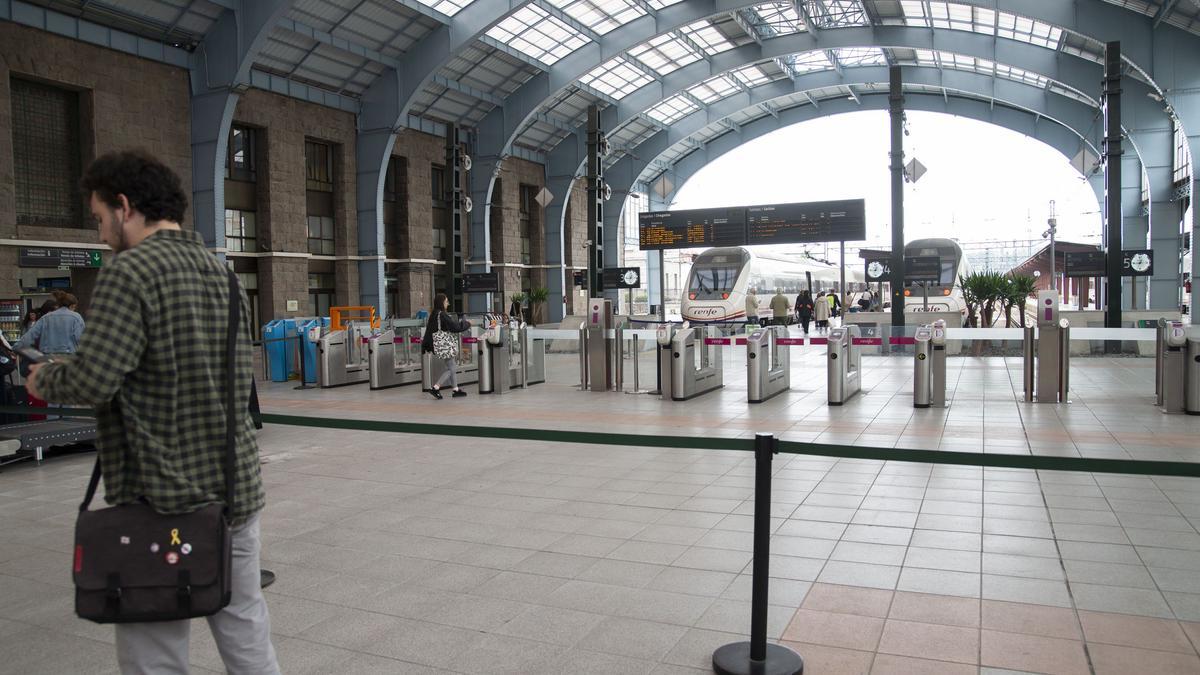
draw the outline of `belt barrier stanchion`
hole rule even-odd
[[[316,387],[308,384],[306,379],[305,354],[304,341],[305,337],[304,333],[298,331],[296,336],[298,348],[298,355],[300,379],[300,385],[293,388],[296,390],[304,390],[311,389]]]
[[[1060,352],[1059,401],[1063,403],[1069,403],[1070,338],[1070,328],[1068,322],[1064,320],[1062,324],[1060,339]]]
[[[914,408],[931,408],[932,386],[932,327],[926,325],[918,328],[915,334],[914,351],[913,404]]]
[[[614,348],[615,352],[614,359],[614,391],[623,391],[623,385],[624,357],[625,353],[624,349],[623,328],[617,325],[614,329]]]
[[[1160,407],[1164,405],[1163,394],[1163,378],[1164,360],[1163,355],[1165,344],[1165,338],[1167,323],[1164,318],[1159,318],[1156,323],[1155,366],[1155,405]]]
[[[1034,394],[1034,327],[1028,326],[1024,328],[1023,341],[1023,372],[1024,394],[1024,401],[1028,403],[1033,402]]]
[[[931,406],[937,408],[946,408],[946,389],[947,383],[946,368],[947,364],[946,341],[946,321],[938,319],[932,325],[931,382]]]
[[[755,487],[751,631],[750,642],[731,643],[717,649],[712,656],[713,670],[719,675],[803,675],[803,661],[797,653],[784,646],[767,642],[770,524],[772,465],[773,454],[778,453],[778,440],[770,433],[757,433],[755,437]]]

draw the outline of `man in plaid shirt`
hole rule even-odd
[[[75,354],[34,368],[26,384],[31,394],[56,403],[96,406],[105,501],[119,504],[144,499],[161,514],[184,513],[224,499],[226,336],[230,279],[224,266],[205,246],[201,237],[180,227],[188,202],[177,175],[156,159],[140,152],[119,152],[98,158],[81,181],[103,240],[118,256],[101,272],[92,301],[87,328]],[[236,450],[232,602],[208,621],[228,673],[261,675],[279,672],[271,640],[269,615],[259,584],[259,513],[265,503],[257,447],[247,406],[252,380],[252,348],[248,341],[249,303],[243,291],[235,381],[237,409]],[[190,621],[116,625],[117,656],[123,673],[187,673]]]

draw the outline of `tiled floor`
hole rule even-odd
[[[263,519],[264,561],[280,578],[268,591],[277,648],[286,673],[703,673],[716,647],[744,639],[749,627],[753,462],[748,453],[447,438],[269,426],[260,435],[269,505]],[[807,660],[806,673],[1200,673],[1200,480],[1007,470],[780,455],[774,464],[769,636],[796,648]],[[1196,459],[1198,419],[1162,416],[1148,404],[1152,373],[1140,359],[1090,360],[1073,373],[1077,401],[1069,407],[1017,404],[1011,383],[1020,383],[1019,364],[984,360],[952,361],[956,391],[949,411],[912,411],[903,362],[876,360],[866,371],[868,393],[839,411],[825,407],[819,355],[797,358],[796,391],[751,408],[732,372],[726,390],[680,405],[645,396],[581,393],[569,386],[572,358],[557,356],[550,383],[506,395],[437,401],[411,388],[369,393],[365,386],[297,392],[282,384],[263,387],[266,410],[367,418],[702,435],[775,431],[789,438],[933,448],[969,447],[994,432],[1013,440],[992,450]],[[72,520],[93,459],[76,455],[0,473],[0,673],[115,673],[111,629],[73,619],[68,570]],[[211,638],[199,624],[191,646],[196,673],[221,669]]]

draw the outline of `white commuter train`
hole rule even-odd
[[[745,299],[750,289],[754,289],[760,300],[760,317],[770,317],[770,301],[776,290],[782,290],[792,304],[801,290],[811,288],[814,296],[819,292],[835,289],[839,282],[840,267],[807,258],[792,258],[766,253],[756,253],[742,247],[720,247],[706,250],[695,258],[688,276],[681,303],[681,314],[684,321],[706,322],[745,321]],[[866,289],[863,268],[858,264],[846,266],[846,284],[852,294]]]
[[[942,238],[930,238],[911,241],[905,246],[904,253],[905,258],[922,257],[937,257],[940,261],[940,276],[937,284],[931,283],[924,290],[919,284],[911,283],[905,289],[905,313],[930,312],[958,312],[966,321],[967,309],[959,279],[972,273],[972,269],[960,246],[954,240]],[[928,302],[926,309],[925,296],[927,292]]]

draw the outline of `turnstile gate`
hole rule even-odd
[[[369,338],[368,345],[370,389],[375,390],[422,382],[421,342],[424,331],[424,322],[417,320],[393,321],[391,327]]]
[[[1190,336],[1188,327],[1182,321],[1166,321],[1162,327],[1157,366],[1160,374],[1159,381],[1158,401],[1164,413],[1184,413],[1200,416],[1200,337]]]
[[[1041,403],[1069,403],[1070,335],[1069,321],[1059,317],[1059,297],[1056,290],[1044,290],[1038,292],[1037,319],[1037,337],[1034,345],[1032,328],[1026,328],[1024,335],[1024,376],[1025,400]]]
[[[348,321],[344,330],[324,331],[317,341],[318,375],[318,383],[321,388],[327,388],[361,383],[369,380],[370,362],[367,342],[374,332],[369,322]]]
[[[915,336],[914,363],[914,408],[946,407],[946,372],[945,321],[939,320],[933,324],[921,326],[917,329]]]
[[[541,338],[532,338],[528,326],[515,327],[507,324],[497,323],[486,330],[484,337],[479,340],[479,394],[505,394],[510,388],[524,387],[545,382],[545,340]]]
[[[788,346],[779,342],[781,338],[786,339],[786,327],[777,325],[764,328],[758,328],[750,332],[746,339],[747,351],[748,402],[759,403],[790,389],[790,350]]]
[[[839,406],[855,394],[861,391],[861,350],[854,340],[860,337],[860,327],[854,323],[830,330],[828,340],[827,379],[828,405]]]
[[[717,339],[717,330],[712,326],[682,327],[672,335],[670,348],[660,350],[660,361],[663,399],[683,401],[723,387],[723,364],[721,350],[721,340]]]

